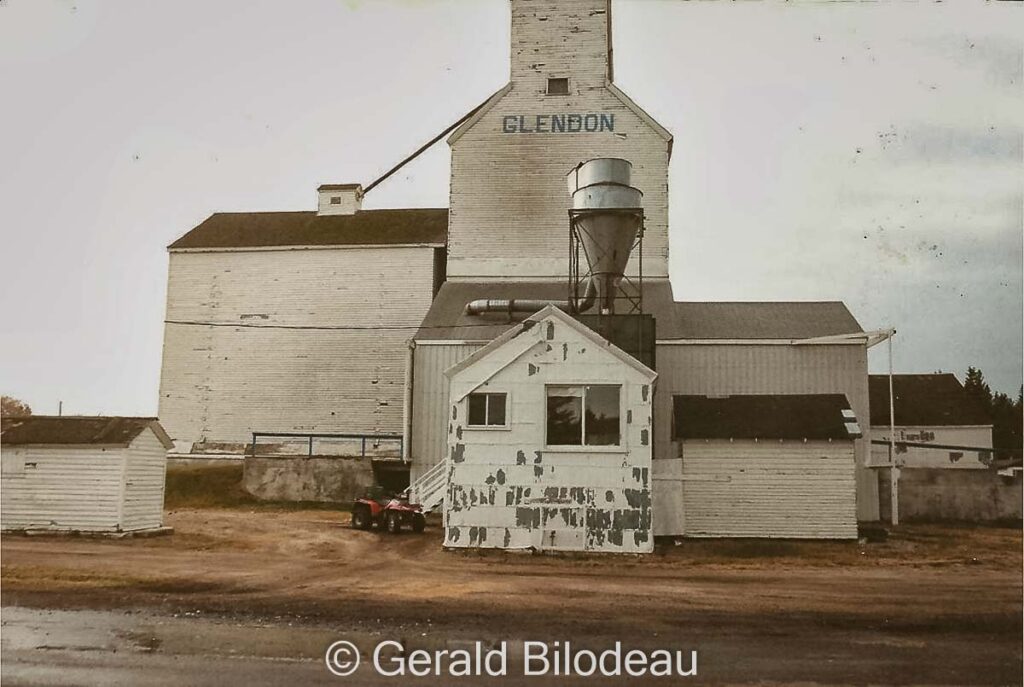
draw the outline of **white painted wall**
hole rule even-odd
[[[658,345],[657,350],[658,385],[655,401],[655,459],[677,457],[680,449],[671,439],[672,413],[672,396],[678,394],[811,394],[840,393],[845,394],[866,438],[855,440],[858,520],[873,521],[879,518],[877,476],[866,466],[870,455],[869,429],[870,415],[866,348],[862,345]]]
[[[122,530],[129,531],[150,529],[162,526],[164,505],[167,461],[167,452],[163,445],[152,432],[147,430],[141,433],[130,445],[126,453],[122,515]]]
[[[167,320],[301,328],[291,329],[196,326],[170,323],[166,324],[159,410],[161,421],[179,451],[189,451],[195,442],[234,444],[236,451],[256,431],[361,432],[401,432],[406,344],[427,311],[433,296],[433,247],[358,247],[317,249],[198,252],[171,252],[168,285]]]
[[[693,537],[744,537],[849,539],[857,537],[854,447],[851,441],[836,442],[688,440],[682,443],[682,480],[672,483],[655,481],[656,487],[668,488],[669,484],[681,485],[685,520],[682,534]],[[661,499],[661,493],[655,491],[655,504]]]
[[[0,480],[0,527],[4,530],[38,529],[95,532],[131,531],[159,527],[162,523],[166,452],[152,431],[147,429],[128,446],[3,446],[0,450],[2,473]]]
[[[466,427],[467,401],[454,392],[448,438],[449,489],[444,504],[445,546],[648,552],[654,547],[650,530],[651,404],[653,396],[650,378],[563,323],[556,323],[550,339],[543,331],[547,324],[546,320],[452,377],[452,390],[480,386],[479,391],[508,393],[509,428],[505,429],[473,429]],[[548,384],[621,384],[622,445],[618,447],[546,447],[545,442],[546,420],[546,390]],[[529,349],[495,374],[491,363],[510,348],[521,344],[524,337],[531,337]],[[607,517],[607,525],[595,524]]]
[[[473,277],[523,278],[561,276],[568,274],[568,210],[570,202],[565,180],[566,173],[582,161],[598,157],[621,157],[633,163],[633,185],[643,190],[646,220],[643,271],[649,277],[668,276],[668,182],[669,142],[665,133],[627,104],[608,83],[608,25],[610,5],[606,0],[512,1],[511,79],[507,92],[482,113],[455,132],[450,140],[452,152],[448,276],[453,279]],[[507,133],[505,118],[523,116],[528,123],[539,115],[600,113],[614,118],[614,130],[571,133]],[[550,77],[569,77],[569,96],[546,95],[547,82]],[[627,268],[627,273],[636,274],[636,257]]]
[[[992,425],[984,426],[896,426],[895,439],[915,442],[986,448],[993,448]],[[988,469],[981,459],[989,455],[976,452],[944,449],[930,449],[918,447],[907,447],[905,452],[897,453],[896,458],[905,468]],[[889,446],[873,445],[871,449],[872,465],[889,465]],[[871,439],[888,441],[890,426],[872,427]]]

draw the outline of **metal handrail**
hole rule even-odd
[[[313,433],[291,432],[252,432],[252,441],[250,451],[250,457],[256,457],[256,446],[258,437],[275,438],[302,438],[308,440],[308,456],[313,456],[313,445],[315,439],[357,439],[361,441],[361,457],[366,457],[366,448],[367,440],[381,441],[398,441],[399,455],[404,454],[404,438],[403,434],[383,433],[368,434],[360,433]]]

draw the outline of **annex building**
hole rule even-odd
[[[867,349],[873,340],[841,302],[677,302],[669,280],[668,172],[673,136],[614,84],[609,0],[511,0],[511,79],[451,132],[450,204],[447,209],[361,210],[362,186],[351,184],[322,185],[316,211],[215,214],[171,245],[160,416],[179,453],[244,452],[253,431],[401,433],[414,497],[444,504],[446,545],[649,552],[655,535],[851,538],[858,520],[878,520],[878,483],[870,469]]]

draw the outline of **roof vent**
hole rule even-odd
[[[364,193],[361,184],[323,184],[318,189],[318,215],[352,215],[359,211]]]

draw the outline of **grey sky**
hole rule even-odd
[[[504,84],[508,74],[508,0],[394,1],[253,1],[6,0],[0,3],[0,269],[3,273],[0,390],[27,400],[37,412],[55,412],[61,398],[66,412],[154,414],[157,400],[166,276],[166,245],[216,210],[313,209],[319,182],[369,181]],[[1015,394],[1022,377],[1022,52],[1020,3],[686,3],[665,0],[614,3],[616,82],[675,135],[670,210],[672,284],[678,300],[843,299],[866,329],[895,325],[898,372],[955,371],[980,365],[995,388]],[[448,149],[442,144],[367,197],[366,207],[447,206]],[[884,352],[875,349],[871,366],[884,368]]]

